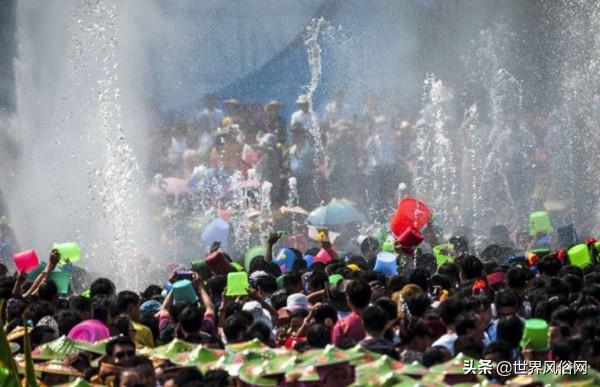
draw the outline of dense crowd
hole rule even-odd
[[[4,337],[0,337],[0,379],[24,378],[28,384],[59,385],[78,377],[74,385],[93,383],[118,386],[344,385],[426,385],[494,383],[519,385],[568,384],[573,380],[600,385],[600,275],[598,268],[598,244],[592,235],[577,235],[573,226],[551,228],[546,212],[547,223],[526,233],[516,234],[505,225],[495,225],[477,249],[467,228],[445,236],[432,217],[414,231],[420,237],[408,243],[402,234],[385,229],[359,239],[352,250],[341,244],[355,239],[357,228],[350,224],[331,228],[318,225],[310,238],[304,226],[289,231],[302,236],[304,244],[290,238],[285,232],[269,229],[262,244],[240,254],[213,240],[203,260],[169,265],[169,276],[144,289],[118,289],[111,277],[92,278],[73,276],[67,289],[52,276],[58,270],[70,270],[68,259],[54,248],[44,266],[11,274],[5,265],[0,265],[0,290]],[[387,121],[368,99],[364,113],[356,114],[345,105],[342,91],[338,91],[320,119],[315,116],[305,95],[300,97],[289,124],[280,116],[281,103],[272,101],[263,106],[226,100],[227,116],[219,109],[215,96],[206,96],[206,107],[193,123],[177,119],[169,143],[158,150],[154,171],[184,180],[188,189],[202,190],[206,182],[197,176],[199,164],[216,171],[212,178],[241,174],[241,178],[272,182],[271,199],[274,208],[288,203],[288,177],[296,177],[300,206],[310,209],[334,196],[350,199],[360,207],[393,208],[398,181],[410,182],[412,131],[409,124]],[[207,202],[216,209],[222,207],[218,193]],[[497,364],[510,364],[511,372],[502,372]],[[544,372],[522,372],[527,370],[538,364]],[[389,223],[390,214],[383,212],[381,222]]]

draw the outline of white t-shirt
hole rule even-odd
[[[455,333],[447,333],[438,338],[433,344],[432,342],[432,347],[435,346],[442,346],[446,348],[450,351],[451,355],[454,356],[454,346],[456,339],[457,341],[458,335]]]

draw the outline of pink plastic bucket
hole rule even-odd
[[[28,272],[38,267],[39,265],[39,260],[34,250],[27,250],[13,255],[13,258],[18,271],[19,272],[23,271]]]

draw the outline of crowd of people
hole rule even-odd
[[[161,271],[170,273],[144,289],[120,289],[106,272],[101,277],[73,276],[67,292],[51,276],[66,263],[58,250],[52,250],[44,268],[12,273],[0,263],[0,292],[4,338],[0,337],[0,378],[49,385],[63,384],[78,378],[74,385],[155,386],[308,385],[436,385],[466,383],[533,385],[581,383],[600,385],[600,274],[597,263],[600,244],[592,236],[570,227],[515,233],[505,225],[495,225],[477,247],[468,229],[457,229],[447,236],[431,217],[422,229],[422,239],[408,246],[386,226],[381,230],[346,223],[334,229],[320,227],[310,236],[304,219],[298,227],[298,210],[290,230],[270,225],[262,244],[243,252],[211,240],[204,259],[192,262],[180,259]],[[397,182],[412,182],[415,134],[410,124],[385,118],[368,97],[363,112],[354,112],[345,104],[343,92],[338,90],[320,118],[316,116],[306,95],[298,98],[288,124],[281,114],[282,105],[275,100],[264,105],[225,101],[226,114],[218,108],[216,96],[209,95],[195,121],[175,119],[168,144],[158,142],[153,172],[185,181],[185,192],[202,192],[204,203],[227,221],[231,215],[223,202],[229,193],[224,189],[207,194],[207,180],[198,175],[209,173],[212,181],[229,181],[236,173],[241,180],[272,183],[270,198],[273,209],[289,203],[288,178],[295,177],[298,201],[292,204],[309,209],[332,198],[348,198],[359,208],[393,209],[397,196]],[[389,210],[374,215],[378,224],[390,222]],[[356,241],[357,230],[371,230],[371,234]],[[511,366],[508,373],[499,368],[499,363]],[[176,190],[165,189],[171,199]]]

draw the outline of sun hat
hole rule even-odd
[[[292,294],[287,297],[286,308],[291,311],[295,310],[300,309],[308,310],[308,301],[307,296],[301,293],[295,293],[293,294]]]

